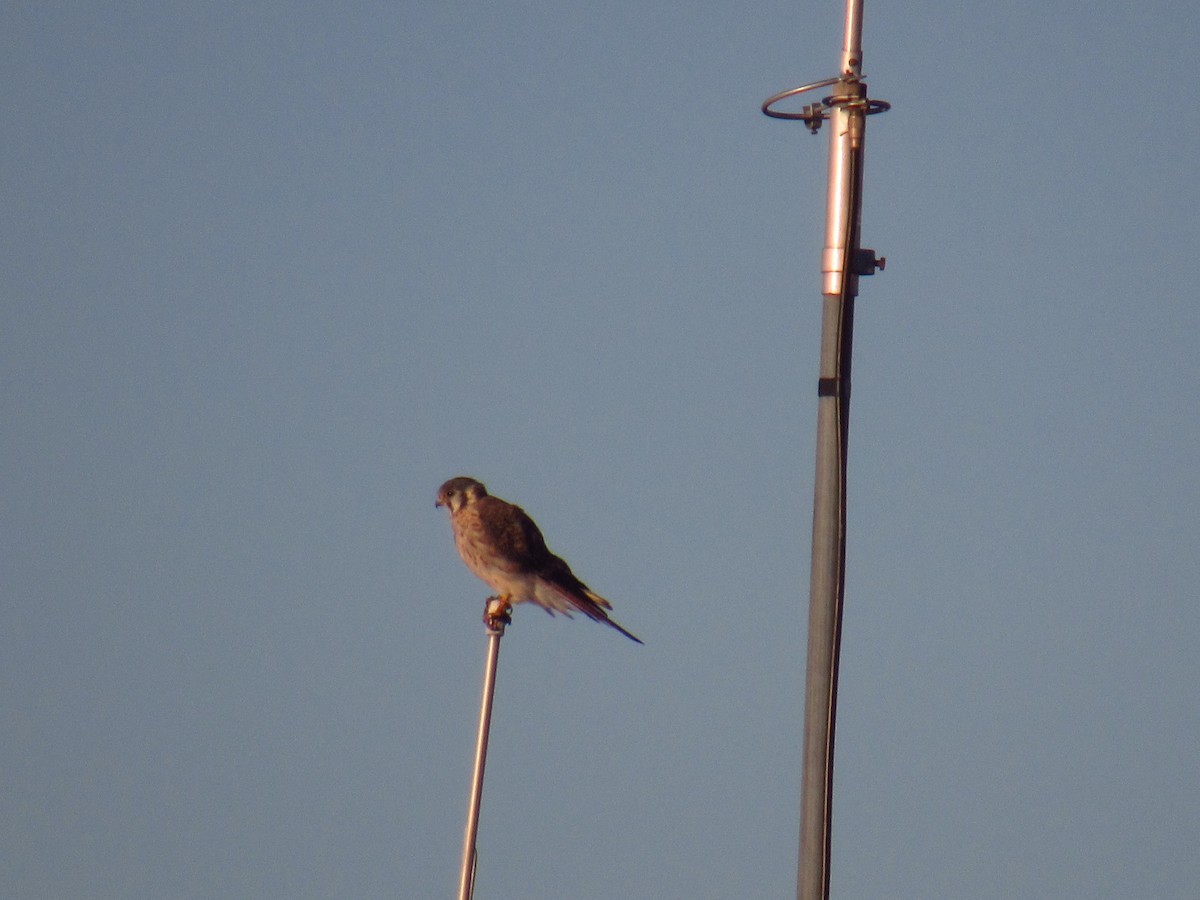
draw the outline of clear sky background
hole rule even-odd
[[[594,624],[520,607],[503,642],[481,829],[477,898],[774,898],[794,895],[826,137],[759,114],[768,94],[836,73],[840,2],[528,3],[5,3],[0,11],[0,235],[0,894],[7,898],[440,898],[455,890],[483,659],[483,587],[460,565],[434,491],[445,478],[468,473],[522,506],[645,647]],[[866,4],[865,68],[872,94],[895,107],[869,124],[863,242],[890,260],[886,272],[864,281],[858,307],[850,459],[849,545],[836,770],[833,893],[838,898],[1193,898],[1200,882],[1200,435],[1197,10],[1192,2],[915,2]]]

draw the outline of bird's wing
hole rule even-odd
[[[488,539],[494,547],[501,567],[508,571],[533,574],[546,582],[574,606],[590,618],[599,619],[604,616],[602,609],[611,607],[608,601],[593,592],[575,576],[566,562],[549,550],[537,524],[519,507],[489,495],[477,501],[478,511]]]
[[[484,534],[484,538],[494,547],[498,567],[510,572],[536,572],[542,569],[547,557],[554,558],[546,546],[543,536],[535,523],[521,508],[490,495],[481,498],[475,503]]]
[[[609,618],[605,611],[612,608],[610,602],[594,592],[575,575],[565,561],[550,551],[536,523],[519,507],[489,495],[476,501],[480,518],[488,539],[496,550],[496,565],[508,571],[534,574],[550,586],[572,606],[589,618],[609,625],[641,645],[641,640]]]

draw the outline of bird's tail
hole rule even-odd
[[[586,608],[582,611],[594,620],[608,625],[638,644],[645,644],[642,640],[627,630],[607,615],[606,611],[612,608],[611,603],[607,600],[589,589],[585,589],[584,594],[594,605],[594,609]]]
[[[625,636],[640,645],[644,643],[642,640],[611,619],[606,616],[601,620]]]

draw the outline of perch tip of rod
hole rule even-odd
[[[485,607],[483,621],[489,633],[503,634],[505,627],[511,623],[512,606],[505,597],[489,597]]]

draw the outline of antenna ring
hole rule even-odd
[[[830,86],[839,82],[840,78],[836,77],[822,80],[785,90],[769,97],[761,105],[762,112],[769,117],[791,120],[806,120],[811,118],[811,113],[797,112],[783,112],[770,108],[780,101],[814,89]]]

